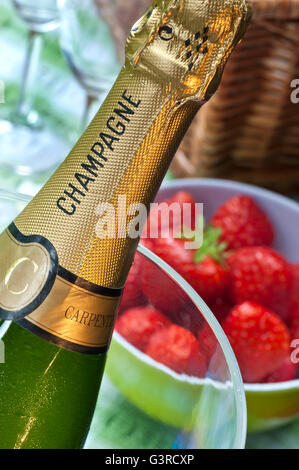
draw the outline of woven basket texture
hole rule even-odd
[[[217,177],[243,181],[268,187],[284,193],[299,191],[299,104],[291,102],[292,82],[298,80],[296,87],[299,88],[299,0],[251,0],[253,12],[251,23],[242,42],[235,49],[226,66],[220,86],[212,99],[201,108],[186,135],[174,159],[171,169],[175,177]],[[123,59],[123,45],[131,26],[136,20],[151,4],[151,0],[94,0],[99,4],[100,13],[110,25],[121,59]]]

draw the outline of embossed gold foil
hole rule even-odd
[[[201,104],[210,98],[218,86],[224,66],[233,48],[244,34],[250,15],[246,0],[161,0],[155,2],[147,14],[136,23],[127,41],[125,63],[113,87],[98,113],[66,159],[38,194],[15,220],[16,225],[23,235],[40,234],[52,243],[57,253],[59,265],[84,280],[109,288],[119,288],[123,287],[139,240],[128,237],[99,238],[95,230],[100,216],[98,208],[100,203],[112,203],[117,219],[119,195],[125,195],[127,207],[133,203],[151,204],[172,158],[184,134]],[[45,316],[52,313],[45,310]]]

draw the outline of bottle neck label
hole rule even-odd
[[[56,251],[52,244],[44,237],[37,235],[23,235],[13,222],[0,236],[1,258],[0,274],[2,281],[0,287],[0,318],[14,321],[33,333],[63,348],[78,352],[90,354],[96,354],[105,352],[109,346],[115,317],[122,289],[113,289],[97,285],[78,277],[59,265]]]

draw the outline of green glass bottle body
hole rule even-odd
[[[81,448],[84,444],[87,435],[94,410],[103,373],[106,358],[106,354],[90,355],[72,352],[50,343],[24,329],[16,323],[12,323],[3,337],[5,348],[5,363],[0,365],[0,449],[25,449],[30,448],[57,449],[61,448],[68,449]]]

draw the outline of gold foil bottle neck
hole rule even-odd
[[[167,83],[174,92],[179,103],[192,99],[203,101],[209,99],[219,85],[224,66],[234,47],[243,36],[251,16],[251,8],[246,0],[159,0],[154,2],[149,10],[133,27],[127,41],[126,48],[126,68],[131,69],[138,69],[148,76],[155,75],[157,80]]]

